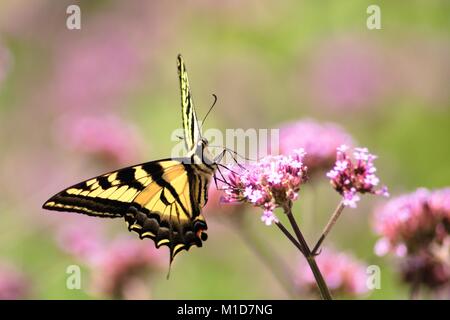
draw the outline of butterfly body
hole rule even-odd
[[[185,142],[188,152],[185,157],[153,161],[125,168],[98,176],[75,185],[60,192],[44,203],[43,208],[51,210],[76,212],[92,216],[125,219],[129,230],[137,233],[141,239],[150,238],[154,240],[156,247],[167,245],[170,250],[170,260],[172,261],[176,254],[184,250],[188,250],[193,245],[200,247],[207,238],[207,225],[204,218],[201,214],[201,210],[208,200],[208,187],[217,167],[207,149],[208,141],[201,136],[201,131],[194,108],[185,66],[182,57],[178,55],[178,71],[179,75],[182,101],[182,116]]]

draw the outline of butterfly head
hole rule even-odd
[[[198,162],[203,163],[212,164],[213,162],[213,158],[210,153],[208,149],[209,142],[206,138],[202,137],[197,143],[195,150],[195,158],[196,158]]]

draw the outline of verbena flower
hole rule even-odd
[[[161,268],[163,262],[161,252],[152,246],[146,241],[121,237],[111,240],[106,238],[101,226],[81,222],[70,226],[63,226],[59,233],[59,244],[64,251],[72,255],[90,270],[91,278],[90,288],[94,295],[118,299],[150,299],[150,288],[147,280],[154,270]]]
[[[150,293],[148,283],[148,278],[152,271],[160,268],[162,262],[160,252],[155,248],[146,242],[135,239],[120,239],[120,237],[103,250],[99,252],[91,266],[92,270],[92,285],[93,291],[101,295],[114,298],[129,299],[145,299],[150,298]],[[144,287],[137,285],[144,282]]]
[[[320,123],[310,119],[309,119],[286,124],[280,127],[280,152],[287,155],[295,149],[302,148],[307,152],[304,161],[308,168],[308,172],[311,176],[315,172],[321,170],[328,170],[333,164],[335,157],[336,148],[343,144],[352,146],[354,142],[350,134],[338,125],[333,123]]]
[[[219,188],[218,190],[213,182],[209,188],[208,197],[208,201],[206,205],[203,209],[206,215],[219,217],[217,216],[229,217],[239,215],[246,211],[245,205],[241,202],[235,202],[231,203],[224,200],[223,192]]]
[[[0,300],[10,300],[25,299],[28,297],[30,289],[29,279],[20,271],[16,268],[8,263],[4,262],[0,262]]]
[[[340,110],[362,110],[376,105],[379,100],[385,97],[387,89],[386,82],[386,71],[383,64],[380,63],[380,58],[382,54],[377,46],[360,38],[350,37],[342,37],[344,38],[328,39],[325,44],[315,53],[315,57],[311,64],[311,69],[309,73],[311,77],[308,81],[311,85],[310,92],[315,104],[329,109]]]
[[[250,164],[244,170],[238,167],[234,167],[228,176],[228,184],[224,185],[225,193],[223,201],[228,203],[245,202],[249,203],[264,210],[261,220],[267,225],[271,225],[274,222],[278,221],[274,213],[275,208],[279,207],[286,208],[290,206],[292,201],[296,200],[301,186],[307,179],[307,168],[303,162],[305,155],[304,149],[299,149],[287,156],[269,156],[256,163]]]
[[[55,54],[65,59],[56,59],[54,86],[54,92],[55,104],[67,109],[77,110],[108,109],[119,106],[139,77],[139,71],[143,64],[138,54],[139,50],[126,32],[119,30],[117,34],[111,35],[104,32],[103,26],[97,24],[92,26],[90,34],[77,41],[62,42]]]
[[[369,290],[366,284],[367,276],[366,270],[367,265],[355,259],[353,255],[341,252],[336,252],[327,248],[323,248],[321,254],[316,257],[316,261],[330,290],[333,295],[340,295],[355,296],[367,293]],[[295,283],[299,291],[309,293],[317,293],[317,288],[314,276],[311,271],[307,266],[306,261],[302,260],[298,266],[295,279]]]
[[[125,122],[118,117],[113,115],[103,116],[78,116],[74,115],[70,119],[62,118],[61,125],[62,130],[58,130],[60,136],[61,142],[70,149],[88,154],[96,157],[101,160],[109,162],[113,165],[120,165],[127,164],[137,159],[138,151],[142,145],[140,137],[136,128],[130,124]]]
[[[104,238],[104,228],[99,223],[95,223],[95,221],[87,221],[84,216],[77,219],[71,219],[71,223],[64,224],[58,229],[57,236],[58,244],[63,251],[86,263],[90,263],[94,261],[95,257],[106,247],[106,241]]]
[[[2,45],[4,44],[0,42],[0,89],[9,72],[12,66],[13,62],[12,56],[7,48]]]
[[[407,282],[417,282],[425,284],[429,287],[437,287],[450,284],[450,188],[441,189],[432,191],[421,188],[412,193],[396,197],[375,211],[374,220],[375,231],[381,236],[375,246],[375,251],[379,256],[390,252],[402,258],[401,269],[403,277]]]
[[[389,195],[386,186],[378,189],[379,179],[376,175],[376,168],[373,162],[377,157],[370,153],[367,148],[354,148],[351,157],[349,153],[350,148],[344,144],[337,148],[336,161],[333,169],[328,172],[327,176],[336,191],[343,196],[343,205],[355,208],[360,198],[358,194],[370,193],[373,194],[387,196]]]

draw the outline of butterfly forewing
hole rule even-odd
[[[200,140],[201,136],[201,129],[199,125],[195,110],[194,105],[193,99],[190,87],[186,67],[184,61],[181,55],[178,55],[177,64],[178,62],[178,70],[181,93],[182,119],[184,135],[187,150],[190,151],[196,147],[196,143]]]

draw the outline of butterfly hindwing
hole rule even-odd
[[[200,213],[202,206],[208,201],[204,192],[198,190],[199,186],[198,181],[202,181],[202,185],[209,185],[209,177],[199,172],[196,164],[183,164],[178,167],[164,173],[160,183],[150,185],[136,197],[130,209],[125,218],[131,230],[137,232],[141,238],[150,238],[154,240],[157,247],[166,245],[170,248],[171,259],[182,250],[188,250],[193,245],[201,247],[203,241],[207,239],[207,226],[203,217]],[[204,197],[201,201],[197,201],[198,193]]]
[[[93,178],[77,184],[62,191],[51,198],[42,207],[51,210],[76,212],[94,216],[114,218],[121,217],[125,218],[130,230],[138,233],[141,238],[152,238],[157,246],[166,245],[170,248],[172,258],[183,249],[187,250],[194,244],[198,246],[202,246],[202,240],[206,240],[206,232],[207,226],[203,218],[200,214],[201,208],[206,202],[206,196],[198,188],[200,180],[203,185],[209,185],[209,177],[202,175],[200,171],[195,169],[196,164],[184,164],[182,159],[174,160],[166,159],[129,167]],[[201,201],[197,201],[199,192],[204,197]]]

